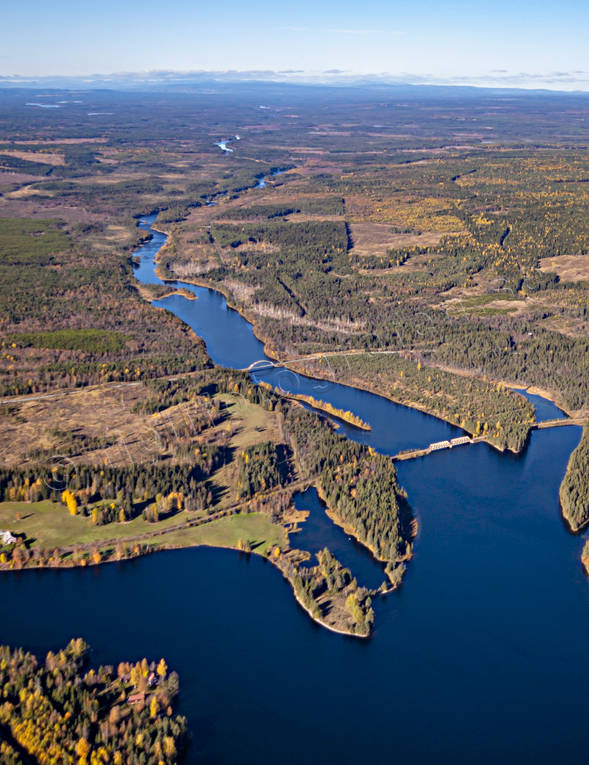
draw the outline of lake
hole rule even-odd
[[[587,579],[579,562],[582,539],[568,534],[559,512],[558,489],[570,453],[579,441],[581,428],[569,427],[535,431],[520,455],[502,454],[481,442],[398,464],[398,473],[419,522],[419,536],[401,589],[376,601],[376,630],[367,641],[335,635],[314,623],[295,602],[289,586],[273,566],[259,557],[206,548],[158,553],[148,557],[89,569],[30,571],[0,575],[1,641],[43,653],[80,634],[94,647],[93,661],[107,663],[163,656],[181,678],[180,711],[188,716],[192,738],[187,763],[355,763],[363,761],[483,763],[568,762],[586,756],[585,694],[589,671],[589,607]],[[291,392],[306,392],[354,412],[373,426],[369,433],[343,424],[342,432],[387,454],[461,433],[440,420],[361,391],[275,369],[253,373]],[[266,356],[250,325],[212,291],[185,284],[198,298],[192,302],[176,294],[156,304],[177,314],[204,338],[215,363],[242,368]],[[376,564],[342,531],[329,526],[312,490],[296,500],[312,512],[299,537],[308,550],[328,542],[361,579],[379,578]],[[153,271],[153,259],[166,238],[158,233],[140,252],[139,280],[159,282]],[[556,407],[542,399],[542,417],[559,416]]]

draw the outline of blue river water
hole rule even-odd
[[[405,448],[425,446],[434,441],[463,435],[461,430],[440,420],[392,402],[382,397],[333,382],[308,378],[283,368],[267,368],[251,373],[254,381],[265,381],[289,393],[299,393],[311,395],[318,399],[327,400],[340,409],[351,410],[371,425],[371,431],[364,431],[345,423],[340,423],[340,432],[362,443],[368,443],[384,454],[394,454]],[[245,368],[258,361],[268,361],[263,344],[254,334],[252,326],[236,311],[228,307],[224,296],[214,290],[181,282],[170,282],[170,286],[181,286],[194,294],[197,300],[189,300],[178,294],[156,301],[154,305],[172,312],[190,326],[198,336],[205,339],[208,352],[214,363],[224,367]],[[161,279],[155,274],[155,257],[165,242],[167,236],[154,230],[153,238],[142,247],[140,263],[134,272],[138,280],[148,284],[161,284]],[[139,226],[149,231],[157,215],[145,217]]]
[[[204,548],[166,552],[128,562],[81,570],[29,571],[0,576],[1,640],[43,653],[80,634],[93,645],[96,663],[164,656],[181,677],[180,710],[188,716],[192,738],[187,763],[356,763],[362,761],[413,763],[547,763],[580,761],[586,755],[586,688],[589,677],[589,587],[579,561],[582,539],[569,534],[559,514],[558,489],[570,453],[580,439],[580,427],[534,431],[521,455],[502,454],[481,443],[398,464],[398,473],[420,525],[414,553],[401,589],[376,601],[376,631],[367,642],[332,634],[313,623],[294,601],[288,585],[271,565],[257,556]],[[370,433],[342,425],[342,432],[387,454],[459,433],[446,423],[365,392],[273,369],[254,374],[292,392],[307,392],[357,413],[373,425]],[[186,321],[205,340],[212,359],[220,365],[242,368],[265,355],[250,326],[215,292],[185,284],[198,298],[192,302],[177,294],[156,303]],[[379,566],[339,529],[330,525],[313,490],[297,496],[297,505],[312,512],[296,538],[310,549],[328,544],[368,585],[381,581]],[[139,280],[160,282],[153,272],[153,257],[166,238],[158,233],[140,251]],[[543,401],[542,419],[559,416],[556,406]]]

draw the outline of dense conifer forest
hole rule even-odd
[[[371,549],[376,557],[387,564],[387,572],[394,583],[399,580],[404,570],[404,560],[411,556],[413,532],[412,515],[403,492],[398,485],[394,466],[390,458],[375,453],[368,447],[353,443],[336,433],[326,424],[310,413],[293,410],[286,415],[285,427],[292,440],[296,459],[305,470],[317,477],[316,485],[335,519],[347,529],[361,542]]]
[[[589,521],[589,427],[584,427],[580,442],[571,455],[565,476],[560,487],[559,497],[563,515],[573,531],[580,531]]]

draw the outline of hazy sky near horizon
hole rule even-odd
[[[411,81],[447,81],[589,89],[589,0],[497,0],[493,3],[461,0],[298,0],[295,4],[264,0],[225,0],[221,4],[196,0],[101,0],[97,2],[65,0],[25,0],[6,4],[1,14],[5,31],[0,56],[0,75],[79,75],[158,70],[295,70],[314,74],[336,69],[348,74],[385,73]]]

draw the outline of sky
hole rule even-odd
[[[589,0],[469,0],[319,0],[225,0],[219,3],[202,0],[23,0],[3,3],[2,24],[4,31],[0,56],[0,76],[86,75],[161,70],[195,71],[258,70],[278,72],[285,78],[324,77],[366,74],[380,75],[406,82],[452,83],[589,90]]]

